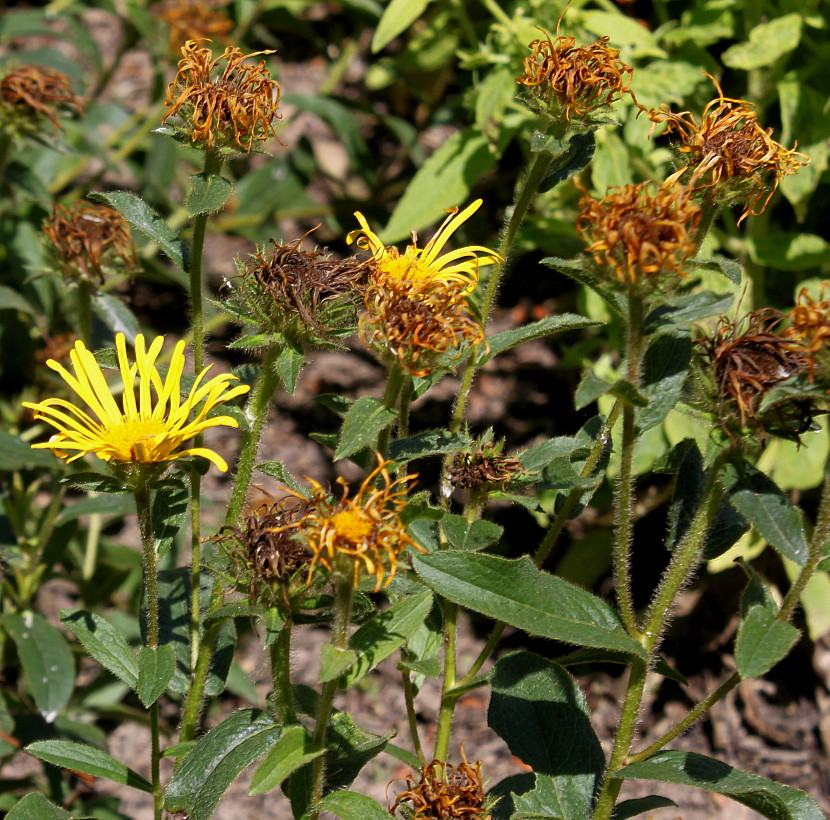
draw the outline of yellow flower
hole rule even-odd
[[[31,445],[39,449],[52,449],[57,456],[72,461],[91,453],[108,462],[154,464],[192,455],[205,457],[223,471],[228,469],[227,463],[214,451],[201,447],[181,449],[182,445],[206,429],[217,426],[238,427],[237,422],[230,416],[206,417],[216,406],[247,392],[247,385],[229,386],[237,378],[229,374],[220,374],[201,384],[209,367],[198,375],[186,399],[181,402],[181,380],[185,362],[183,341],[177,343],[165,380],[155,364],[165,337],[156,337],[147,350],[143,335],[135,337],[135,364],[129,363],[124,334],[116,335],[117,356],[124,389],[120,407],[94,356],[80,340],[70,354],[74,375],[53,359],[46,364],[58,373],[98,419],[74,404],[61,398],[51,398],[39,403],[23,402],[24,406],[34,411],[35,419],[46,421],[59,431],[49,441]]]
[[[479,267],[502,261],[501,257],[490,249],[479,246],[468,246],[439,255],[454,232],[477,211],[483,200],[478,199],[460,213],[458,208],[449,209],[450,214],[433,237],[424,248],[417,248],[417,237],[413,236],[413,242],[402,254],[395,248],[387,248],[371,229],[362,213],[354,212],[361,228],[349,233],[346,241],[350,243],[357,240],[358,246],[372,253],[377,267],[377,283],[381,285],[384,279],[424,284],[438,283],[460,287],[459,296],[470,295],[477,285]]]

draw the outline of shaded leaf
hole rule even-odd
[[[186,201],[186,206],[188,213],[191,217],[201,214],[214,213],[220,210],[230,196],[233,185],[219,174],[208,174],[202,173],[191,176],[191,191]]]
[[[378,435],[382,430],[390,425],[395,418],[396,413],[384,407],[381,402],[368,396],[361,396],[349,409],[344,419],[340,440],[334,454],[334,459],[337,460],[351,456],[360,450],[375,443]]]
[[[484,349],[478,363],[482,365],[500,353],[517,346],[523,342],[599,325],[601,323],[582,316],[567,313],[546,317],[538,321],[496,334],[488,339],[488,349]]]
[[[643,813],[664,808],[675,807],[678,805],[673,801],[664,797],[656,795],[651,795],[645,797],[632,799],[620,802],[613,809],[611,820],[625,820]]]
[[[265,793],[280,785],[290,774],[321,755],[325,751],[315,745],[307,729],[302,726],[292,726],[285,729],[273,747],[264,758],[253,776],[248,792],[251,796]]]
[[[118,298],[110,294],[98,293],[92,297],[92,307],[95,312],[110,331],[114,334],[123,333],[130,344],[134,343],[136,337],[141,331],[138,321],[130,309]]]
[[[753,606],[746,615],[741,623],[735,643],[735,659],[738,672],[743,679],[761,676],[786,656],[801,636],[798,630],[791,624],[776,619],[775,614],[763,606]]]
[[[453,433],[443,430],[433,430],[424,432],[414,436],[392,442],[389,448],[389,458],[398,462],[403,462],[427,456],[453,454],[458,452],[465,448],[470,442],[469,436],[457,433]]]
[[[138,658],[138,680],[136,690],[138,696],[144,706],[148,707],[157,701],[167,688],[175,672],[176,659],[173,647],[165,643],[155,648],[143,646],[139,649]]]
[[[505,529],[499,525],[481,518],[470,523],[463,515],[444,515],[441,525],[449,543],[454,548],[460,550],[479,551],[497,542]]]
[[[29,468],[40,467],[59,469],[63,468],[63,463],[50,450],[32,449],[30,444],[4,430],[0,430],[0,471],[15,471]]]
[[[72,816],[68,811],[52,803],[43,795],[37,792],[33,792],[22,797],[20,801],[13,806],[6,816],[6,820],[71,820]]]
[[[322,811],[329,812],[344,820],[389,820],[390,814],[388,809],[382,806],[368,796],[354,792],[338,791],[325,796],[321,801],[319,807]]]

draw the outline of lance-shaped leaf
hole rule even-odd
[[[388,809],[382,806],[368,796],[355,792],[337,791],[328,795],[321,800],[319,807],[323,812],[330,812],[342,820],[389,820],[390,814]]]
[[[271,750],[262,761],[253,777],[248,791],[249,795],[257,795],[269,791],[282,783],[290,774],[321,755],[325,750],[315,746],[307,729],[302,726],[291,726],[284,731]]]
[[[772,820],[825,820],[823,813],[815,802],[804,792],[734,768],[721,761],[691,752],[670,751],[659,753],[645,761],[630,764],[617,773],[615,777],[655,780],[692,786],[729,797]]]
[[[220,175],[203,173],[191,176],[192,188],[186,202],[187,213],[192,217],[201,214],[214,213],[220,210],[232,192],[232,184]]]
[[[547,337],[571,331],[599,325],[600,323],[585,317],[574,314],[562,314],[546,317],[538,321],[496,334],[488,339],[488,349],[483,351],[478,364],[482,365],[497,355],[522,343],[530,340]]]
[[[167,688],[175,671],[176,661],[174,648],[166,643],[154,648],[144,646],[139,650],[138,661],[138,680],[136,690],[139,698],[144,706],[148,707],[157,701]]]
[[[613,809],[611,820],[626,820],[637,815],[663,808],[677,807],[675,802],[667,798],[657,795],[651,795],[645,797],[632,799],[620,802]]]
[[[579,645],[618,650],[645,657],[644,647],[628,635],[616,614],[605,602],[583,589],[536,568],[528,556],[512,560],[491,555],[448,550],[414,558],[413,563],[418,574],[432,589],[453,602],[536,635]]]
[[[735,659],[739,675],[744,679],[761,676],[786,656],[798,640],[800,633],[793,625],[776,619],[775,613],[760,604],[751,608],[741,623],[736,640],[735,649]]]
[[[79,609],[65,609],[60,611],[60,618],[66,627],[74,632],[79,641],[95,660],[135,691],[138,679],[138,667],[134,651],[128,644],[125,637],[100,615]]]
[[[344,419],[340,440],[334,455],[335,460],[345,458],[374,443],[379,433],[391,424],[397,414],[393,411],[388,409],[379,401],[367,396],[362,396],[349,409]]]
[[[104,751],[81,743],[63,740],[46,740],[33,743],[26,747],[27,752],[40,759],[59,767],[84,774],[103,778],[147,792],[152,792],[152,786],[147,780]]]
[[[132,345],[137,335],[141,332],[140,324],[134,314],[122,301],[110,294],[98,293],[92,299],[92,306],[96,314],[102,321],[114,334],[123,333]]]
[[[260,710],[249,709],[236,712],[201,738],[176,770],[166,788],[165,805],[170,812],[181,811],[187,814],[190,820],[209,820],[223,794],[238,775],[272,748],[280,736],[281,728],[270,716]]]
[[[11,809],[6,816],[6,820],[72,820],[73,815],[64,809],[51,803],[45,796],[36,791],[26,795],[17,803]]]
[[[539,807],[547,815],[569,820],[582,820],[589,815],[595,791],[605,767],[603,751],[589,721],[587,704],[575,680],[559,665],[528,652],[518,652],[499,659],[491,674],[492,691],[487,722],[507,743],[512,754],[531,767],[537,776],[536,791],[542,789],[536,797],[544,797]],[[544,787],[539,781],[541,776],[545,778]]]
[[[407,461],[428,456],[451,454],[459,452],[471,442],[469,436],[442,430],[430,430],[405,439],[398,439],[389,446],[389,458],[399,462]]]

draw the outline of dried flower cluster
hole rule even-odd
[[[402,806],[411,820],[489,820],[490,814],[487,808],[481,772],[481,762],[470,765],[461,747],[463,762],[456,766],[435,760],[424,766],[417,781],[413,776],[405,778],[407,788],[397,796],[395,803],[388,808],[393,815]]]
[[[203,148],[233,149],[250,153],[255,141],[265,141],[275,135],[274,120],[279,117],[277,110],[280,98],[280,85],[272,79],[262,60],[257,64],[246,64],[244,60],[272,51],[263,51],[245,55],[238,47],[227,47],[223,54],[214,59],[210,48],[200,47],[197,40],[189,40],[181,49],[183,59],[179,62],[177,75],[167,88],[165,103],[169,108],[162,120],[163,124],[171,116],[178,115],[183,121],[191,142]]]
[[[292,498],[262,505],[246,516],[242,528],[223,526],[218,535],[217,542],[234,542],[240,545],[230,551],[229,556],[242,579],[247,578],[250,599],[253,606],[265,590],[272,593],[272,584],[285,584],[298,569],[308,563],[311,558],[311,552],[303,542],[295,538],[302,519],[307,510],[307,504],[303,501]]]
[[[619,59],[619,50],[608,47],[608,35],[587,46],[576,46],[575,37],[558,36],[558,27],[555,41],[545,32],[545,38],[535,40],[528,45],[532,53],[524,59],[524,73],[516,82],[531,89],[533,95],[543,103],[549,111],[554,104],[564,111],[566,121],[570,122],[572,114],[582,119],[601,106],[609,106],[629,91],[633,70]]]
[[[140,266],[128,224],[118,212],[107,206],[78,201],[71,206],[56,205],[51,217],[42,228],[50,242],[50,248],[57,257],[61,267],[68,278],[99,284],[103,282],[106,273],[129,272],[137,270]]]
[[[412,539],[399,515],[406,502],[407,484],[417,476],[408,475],[393,480],[387,469],[391,463],[378,455],[378,466],[368,474],[353,497],[349,495],[351,486],[341,477],[336,481],[344,489],[339,499],[334,501],[320,484],[309,478],[311,493],[306,511],[299,520],[272,528],[276,534],[288,529],[297,530],[312,554],[307,581],[310,585],[318,563],[330,572],[339,572],[348,566],[356,588],[363,574],[375,578],[375,592],[389,584],[396,573],[399,556],[407,546],[423,551]],[[306,501],[303,496],[290,492],[298,499]]]
[[[804,370],[808,363],[799,349],[798,343],[779,332],[782,316],[766,308],[747,314],[739,323],[722,318],[713,336],[699,342],[703,354],[713,368],[716,411],[724,430],[732,437],[751,421],[760,435],[764,438],[764,428],[758,413],[760,401],[772,387]],[[730,423],[732,406],[737,408],[739,428],[735,431]]]
[[[224,40],[234,26],[233,21],[217,8],[221,4],[211,0],[163,0],[151,6],[151,13],[169,27],[169,46],[171,51],[178,52],[182,43],[188,40],[217,39]]]
[[[709,74],[719,95],[705,106],[699,121],[689,112],[672,113],[666,105],[645,113],[654,124],[667,123],[666,133],[678,137],[679,151],[689,155],[689,161],[669,179],[679,179],[689,172],[687,183],[692,190],[713,189],[729,184],[727,191],[745,204],[739,222],[748,216],[763,213],[781,178],[809,163],[809,157],[792,149],[787,149],[771,137],[772,129],[763,129],[758,122],[754,105],[744,100],[726,98],[717,80]]]
[[[45,119],[57,130],[59,126],[58,115],[71,112],[81,114],[83,101],[72,89],[69,78],[59,71],[45,66],[22,65],[7,72],[0,80],[0,128],[10,128],[22,133],[32,133],[36,131],[39,120]]]
[[[830,283],[822,282],[818,300],[812,298],[807,288],[802,288],[797,295],[796,304],[789,315],[790,324],[786,332],[787,337],[795,341],[801,354],[807,359],[810,381],[814,382],[817,363],[825,366],[829,364],[830,320],[830,298],[826,298],[826,293],[830,287]]]
[[[675,183],[667,182],[656,188],[648,182],[610,190],[607,196],[599,201],[587,195],[579,201],[580,212],[576,221],[576,230],[587,245],[586,251],[592,254],[597,265],[612,272],[617,281],[635,287],[648,279],[670,271],[684,278],[683,264],[696,253],[695,235],[701,214],[700,209],[690,198],[688,190]]]
[[[524,470],[522,465],[514,458],[496,453],[493,447],[484,446],[472,452],[463,452],[455,455],[448,476],[450,482],[459,489],[475,489],[483,487],[502,487]]]

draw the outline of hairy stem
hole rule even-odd
[[[290,669],[290,662],[292,627],[291,620],[287,620],[271,645],[270,652],[272,683],[272,694],[273,702],[282,725],[286,726],[297,722],[297,718],[292,691]]]
[[[414,704],[415,696],[414,688],[409,670],[404,669],[401,673],[406,706],[408,723],[410,734],[415,752],[422,766],[427,763],[424,753],[419,734]]]
[[[448,753],[454,709],[459,696],[451,691],[456,687],[456,671],[457,667],[456,642],[458,605],[448,601],[443,601],[444,623],[444,664],[442,684],[442,695],[439,709],[434,758],[439,761],[446,762]]]
[[[402,391],[409,383],[408,375],[404,370],[401,365],[396,362],[389,368],[383,400],[383,406],[388,410],[395,410],[398,405]],[[392,428],[395,423],[394,419],[390,424],[379,432],[376,450],[386,459],[390,440]]]

